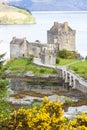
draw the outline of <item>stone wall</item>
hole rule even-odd
[[[54,23],[53,27],[49,30],[47,32],[47,43],[50,44],[56,44],[56,45],[58,49],[58,50],[67,49],[65,50],[75,51],[75,39],[76,31],[71,29],[68,25],[68,23],[66,22],[62,24],[55,22]]]
[[[15,44],[17,45],[11,44],[10,45],[10,58],[18,58],[20,55],[20,49],[19,45]]]
[[[82,84],[84,83],[79,82],[79,80],[77,80],[75,81],[76,85],[76,89],[81,91],[82,92],[87,93],[87,84]]]

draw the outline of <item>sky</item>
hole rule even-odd
[[[6,2],[17,1],[22,1],[20,0],[0,0],[0,2]]]
[[[27,4],[25,8],[27,7],[28,9],[28,6],[31,11],[32,9],[30,8],[37,9],[38,7],[39,6],[43,6],[41,8],[45,7],[44,8],[46,9],[51,8],[52,11],[52,9],[55,10],[61,10],[59,9],[64,10],[66,10],[66,8],[70,8],[67,10],[87,10],[87,0],[0,0],[2,2],[4,2],[9,3],[9,2],[13,3],[14,6],[16,2],[16,6],[18,3],[19,7],[21,5],[22,6],[24,6],[20,3]]]
[[[27,1],[32,1],[34,3],[47,3],[48,4],[56,2],[54,1],[58,2],[58,0],[29,0]],[[0,2],[14,2],[21,1],[23,0],[0,0]],[[65,0],[61,0],[63,1]]]

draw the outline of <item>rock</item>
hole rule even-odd
[[[25,97],[17,99],[14,97],[10,97],[7,99],[5,99],[9,102],[13,104],[20,105],[31,105],[35,100],[38,101],[43,101],[43,98],[35,97],[29,96],[25,96]]]
[[[34,76],[34,73],[31,71],[27,72],[23,75],[26,76]]]
[[[69,107],[67,112],[64,113],[65,117],[69,119],[71,119],[75,117],[79,114],[82,113],[83,110],[86,114],[87,112],[87,106],[85,105],[82,106],[74,107]]]
[[[3,73],[6,75],[9,75],[13,73],[9,70],[7,70]]]

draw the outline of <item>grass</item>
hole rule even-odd
[[[73,101],[72,100],[67,98],[66,100],[65,98],[65,104],[69,105],[73,104]]]
[[[77,61],[77,59],[69,59],[57,58],[59,59],[59,63],[55,65],[59,66],[66,65],[71,63],[75,61]]]
[[[9,70],[10,70],[15,73],[24,73],[30,71],[34,73],[36,75],[50,74],[56,74],[56,71],[53,69],[41,67],[35,65],[29,62],[29,59],[21,58],[17,59],[11,61],[13,62],[8,62],[6,66],[8,69]]]
[[[29,59],[21,58],[17,59],[16,59],[11,62],[10,61],[8,65],[7,63],[7,68],[13,72],[16,73],[24,73],[30,71],[31,71],[36,75],[51,74],[56,74],[55,70],[54,69],[46,68],[33,65],[35,64],[29,63]],[[73,62],[78,61],[78,62],[75,63],[67,67],[76,73],[77,74],[86,79],[87,79],[87,61],[79,61],[78,60],[74,59],[61,59],[60,57],[59,61],[60,60],[59,64],[56,65],[61,66],[69,64]]]
[[[86,79],[87,79],[87,61],[80,61],[76,63],[69,66],[69,69],[73,70],[73,71],[82,77]]]
[[[86,79],[87,81],[87,61],[80,61],[76,59],[67,59],[57,58],[59,59],[59,63],[55,65],[60,66],[61,66],[69,64],[76,61],[79,61],[75,63],[68,66],[69,69],[73,71],[77,74]]]

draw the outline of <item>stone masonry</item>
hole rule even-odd
[[[75,33],[76,31],[71,29],[68,25],[68,23],[66,22],[63,24],[59,24],[61,23],[54,22],[54,24],[50,30],[48,31],[47,32],[47,44],[40,43],[39,40],[37,40],[34,42],[30,42],[25,39],[27,38],[20,38],[22,39],[14,37],[13,37],[12,41],[10,43],[10,57],[13,58],[25,57],[29,57],[29,55],[34,55],[35,58],[39,59],[39,61],[43,64],[51,65],[55,65],[56,61],[56,53],[60,50],[65,49],[73,51],[75,51]]]
[[[47,31],[47,43],[50,44],[55,44],[57,51],[60,50],[64,49],[72,51],[75,51],[75,37],[76,31],[72,29],[69,27],[67,22],[64,22],[63,24],[56,22],[54,22],[54,24],[51,29]]]

